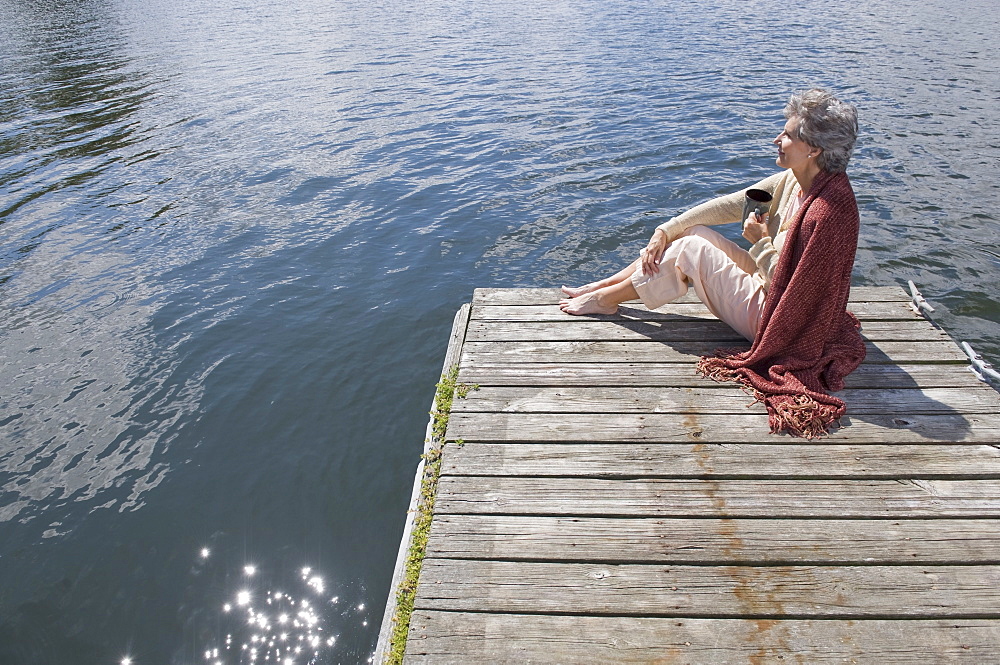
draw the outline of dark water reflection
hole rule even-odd
[[[308,599],[313,633],[298,632],[315,650],[281,653],[297,662],[364,662],[374,644],[431,397],[453,313],[477,286],[543,286],[590,279],[626,261],[664,216],[770,172],[781,107],[790,89],[827,85],[862,107],[863,137],[852,169],[865,223],[855,275],[856,284],[919,283],[948,331],[1000,362],[1000,225],[997,221],[1000,138],[995,111],[1000,92],[993,6],[972,1],[959,14],[942,3],[829,3],[805,13],[774,2],[439,3],[433,4],[252,0],[199,6],[168,0],[0,0],[0,411],[0,663],[247,662],[254,635],[281,641],[280,614]],[[262,612],[269,598],[281,611],[251,625],[248,607]]]

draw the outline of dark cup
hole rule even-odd
[[[759,189],[747,189],[742,213],[741,222],[745,221],[753,210],[758,218],[768,212],[773,197],[769,192]]]

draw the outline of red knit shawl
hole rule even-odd
[[[847,174],[822,173],[817,176],[791,225],[766,298],[759,328],[750,351],[739,353],[718,352],[714,357],[703,357],[697,365],[700,372],[713,379],[744,383],[768,409],[771,432],[785,431],[810,438],[827,433],[831,425],[847,411],[844,401],[827,393],[843,389],[844,377],[859,366],[866,354],[857,318],[846,310],[859,231],[859,212]]]

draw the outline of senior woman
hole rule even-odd
[[[750,351],[701,358],[697,369],[713,379],[741,382],[767,407],[772,432],[784,431],[806,437],[822,436],[847,409],[843,401],[827,393],[843,389],[843,379],[863,361],[865,350],[857,319],[846,309],[859,230],[859,212],[846,171],[858,131],[856,109],[823,90],[815,89],[792,95],[784,111],[786,124],[774,141],[778,148],[777,165],[785,170],[750,186],[773,194],[768,213],[760,218],[752,214],[743,223],[743,235],[752,245],[748,252],[707,226],[740,221],[746,189],[703,203],[659,226],[637,260],[612,277],[577,288],[562,287],[568,298],[560,302],[561,309],[570,314],[612,314],[623,301],[639,298],[651,309],[675,300],[692,286],[711,312],[753,343]]]

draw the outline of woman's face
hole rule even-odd
[[[819,151],[797,137],[798,119],[793,117],[787,120],[783,130],[775,139],[773,143],[778,146],[778,156],[776,162],[778,166],[795,170],[805,167],[808,163],[816,159]]]

